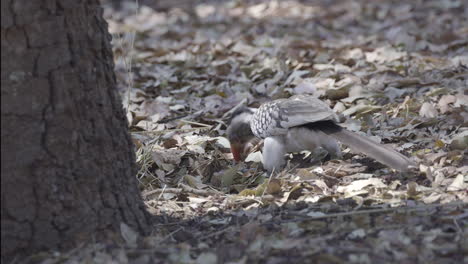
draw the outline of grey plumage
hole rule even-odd
[[[349,146],[353,151],[365,154],[388,166],[400,171],[406,171],[413,163],[408,158],[394,150],[343,128],[336,124],[338,117],[327,104],[316,98],[304,94],[286,99],[280,99],[263,104],[254,112],[250,109],[241,111],[234,116],[228,129],[228,137],[236,142],[246,142],[254,136],[264,139],[263,160],[264,166],[268,171],[279,170],[285,163],[284,155],[288,152],[296,152],[304,150],[312,151],[318,147],[324,148],[333,156],[340,156],[341,154],[337,141]],[[246,129],[242,124],[249,125],[251,130]]]
[[[338,117],[329,107],[326,103],[312,96],[299,95],[284,99],[280,99],[262,104],[253,116],[251,126],[254,135],[261,138],[265,138],[271,136],[282,135],[286,134],[288,129],[310,123],[327,120],[338,121]]]
[[[387,146],[378,143],[368,138],[347,130],[329,121],[318,124],[314,124],[309,128],[319,130],[332,137],[350,148],[355,152],[362,153],[386,165],[399,171],[406,171],[414,164],[407,157]]]

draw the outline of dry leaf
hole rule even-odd
[[[419,113],[420,116],[430,118],[434,118],[438,116],[438,113],[436,109],[433,105],[434,104],[428,103],[430,102],[425,102],[421,107]]]
[[[459,174],[447,188],[448,191],[467,191],[468,189],[468,184],[465,182],[468,182],[468,176],[466,175]]]
[[[353,181],[352,183],[347,186],[339,186],[337,189],[338,192],[345,193],[347,198],[348,197],[361,193],[366,187],[371,186],[378,188],[384,188],[388,186],[384,184],[381,179],[377,178],[369,178],[371,179],[359,180]]]

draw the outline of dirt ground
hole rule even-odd
[[[149,236],[140,237],[126,225],[121,226],[125,245],[85,245],[70,252],[50,257],[42,263],[458,263],[468,263],[468,38],[468,5],[463,1],[372,1],[368,0],[346,1],[331,0],[311,1],[177,1],[147,7],[147,2],[123,2],[118,10],[106,3],[104,12],[112,34],[119,88],[126,109],[140,170],[137,176],[147,208],[156,218],[154,230]],[[238,105],[257,106],[266,101],[304,93],[317,96],[348,119],[342,126],[390,146],[412,159],[419,166],[408,173],[399,173],[343,146],[344,158],[339,160],[324,159],[324,152],[296,153],[290,157],[287,168],[274,177],[266,174],[261,165],[261,141],[243,164],[233,163],[225,133],[229,116]]]

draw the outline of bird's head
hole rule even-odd
[[[247,146],[250,141],[255,137],[251,130],[250,125],[250,121],[254,113],[253,109],[246,107],[241,107],[235,111],[231,116],[228,128],[227,129],[227,136],[231,146],[231,151],[233,155],[235,161],[241,161],[246,158],[247,150]]]

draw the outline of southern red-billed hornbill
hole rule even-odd
[[[321,146],[334,158],[342,155],[337,141],[350,147],[353,151],[362,153],[388,166],[400,171],[407,171],[413,164],[407,157],[388,147],[375,142],[368,138],[347,130],[336,124],[338,121],[338,117],[327,104],[314,97],[305,95],[300,95],[284,99],[280,99],[262,104],[258,109],[243,107],[233,113],[227,132],[228,138],[231,144],[231,150],[235,160],[239,161],[245,159],[245,145],[256,136],[264,139],[263,156],[263,166],[270,172],[280,170],[285,163],[285,154],[289,152],[297,152],[305,150],[312,151]]]

